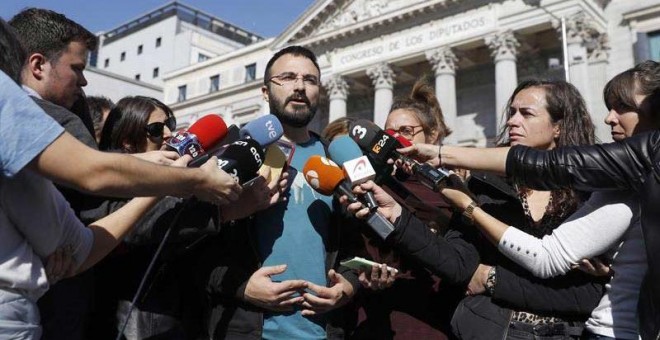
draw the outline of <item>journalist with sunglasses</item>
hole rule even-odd
[[[117,329],[121,329],[128,314],[129,305],[154,251],[174,219],[173,232],[169,237],[161,256],[146,286],[150,287],[141,297],[123,334],[128,339],[156,336],[173,336],[177,338],[193,338],[200,328],[196,320],[201,320],[198,304],[194,280],[197,255],[204,247],[213,246],[214,237],[218,237],[223,221],[243,218],[279,199],[276,191],[271,197],[271,188],[277,188],[277,183],[269,185],[260,177],[254,185],[242,191],[237,204],[219,207],[208,203],[197,202],[187,203],[177,198],[166,197],[147,213],[124,240],[124,251],[105,262],[96,272],[96,292],[104,292],[96,295],[97,311],[107,311],[102,315],[97,315],[92,326],[100,334],[112,334],[116,336]],[[140,96],[122,98],[109,114],[101,135],[100,150],[115,151],[137,155],[164,154],[169,152],[159,151],[177,128],[176,119],[168,106],[153,98]],[[125,199],[107,200],[99,209],[86,213],[100,215],[114,211],[126,203]],[[109,291],[117,292],[116,296],[107,296]],[[113,278],[123,277],[119,282]]]

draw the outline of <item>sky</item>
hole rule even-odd
[[[139,17],[171,1],[167,0],[39,0],[0,0],[0,16],[7,21],[25,7],[37,7],[50,9],[63,14],[80,24],[92,32],[108,31],[122,24]],[[314,0],[183,0],[181,2],[249,31],[267,38],[276,36],[282,32],[312,4]]]

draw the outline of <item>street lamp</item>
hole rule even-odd
[[[530,6],[537,7],[541,9],[556,20],[559,20],[561,25],[562,41],[563,60],[565,77],[565,82],[570,82],[569,68],[568,55],[567,32],[566,25],[566,21],[564,16],[558,17],[544,7],[540,5],[541,0],[523,0],[524,3]]]

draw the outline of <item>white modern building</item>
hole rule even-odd
[[[584,95],[602,141],[611,141],[609,131],[603,122],[606,112],[601,91],[609,78],[642,60],[660,58],[660,0],[506,0],[502,1],[468,0],[317,0],[278,36],[178,70],[163,76],[166,103],[174,109],[181,123],[189,123],[206,114],[218,113],[228,122],[242,124],[267,111],[261,92],[265,65],[272,54],[283,47],[296,44],[311,48],[319,57],[324,87],[319,110],[313,126],[317,131],[337,117],[348,116],[373,119],[377,124],[383,124],[394,96],[408,94],[415,80],[426,76],[434,85],[447,122],[455,132],[446,142],[468,145],[484,145],[493,141],[501,124],[505,103],[519,81],[531,77],[564,78],[560,18],[566,18],[567,46],[570,80]],[[219,86],[213,86],[214,79],[219,79]]]
[[[131,94],[148,95],[159,99],[163,99],[163,75],[182,68],[244,48],[249,45],[264,40],[260,36],[242,29],[193,7],[174,1],[109,30],[99,34],[99,49],[90,58],[90,71],[85,74],[91,78],[86,93],[91,94],[105,94],[112,99]]]

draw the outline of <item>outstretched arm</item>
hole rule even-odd
[[[63,133],[29,164],[32,169],[56,182],[91,193],[113,196],[133,197],[138,196],[164,196],[168,195],[183,197],[195,195],[204,200],[222,204],[236,200],[241,189],[229,175],[218,169],[213,158],[200,168],[179,168],[156,165],[128,155],[99,152],[86,146],[67,133]]]

